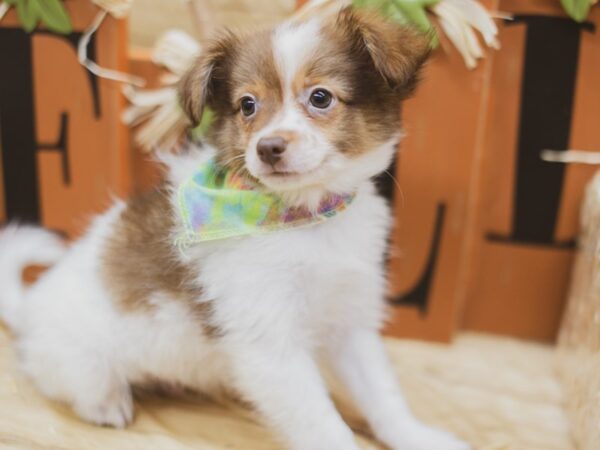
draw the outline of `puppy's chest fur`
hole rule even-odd
[[[283,232],[197,244],[181,253],[174,245],[174,239],[181,228],[170,195],[170,190],[163,187],[129,203],[119,217],[106,244],[103,259],[103,276],[116,307],[126,314],[154,314],[174,302],[185,309],[207,335],[216,337],[232,328],[244,328],[244,322],[258,324],[278,321],[278,313],[295,307],[298,325],[312,334],[324,332],[336,324],[370,319],[380,320],[382,305],[378,306],[383,289],[382,261],[389,224],[389,213],[384,201],[375,195],[369,182],[360,188],[354,201],[348,210],[324,223]],[[373,285],[373,280],[380,280],[379,284]]]

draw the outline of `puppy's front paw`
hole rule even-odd
[[[131,393],[129,389],[122,389],[118,394],[112,395],[101,402],[81,402],[74,405],[75,412],[83,419],[97,425],[118,428],[123,428],[132,422],[134,410],[133,402]]]
[[[399,443],[392,448],[395,450],[470,450],[471,446],[455,437],[450,433],[420,424],[414,424],[409,428],[404,428],[404,435]]]

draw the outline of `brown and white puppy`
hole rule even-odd
[[[300,202],[308,200],[317,201],[332,184],[356,184],[357,179],[339,180],[339,172],[346,170],[346,162],[361,156],[398,138],[400,102],[412,93],[418,77],[418,70],[428,54],[428,39],[409,28],[384,22],[376,16],[360,15],[347,8],[336,19],[322,23],[317,20],[301,24],[287,23],[272,31],[241,37],[227,34],[207,51],[182,82],[182,97],[185,109],[194,122],[199,122],[205,105],[211,107],[217,116],[210,136],[221,162],[243,170],[268,187],[289,194]],[[348,186],[333,186],[334,191],[347,190]],[[309,185],[316,189],[298,192]],[[381,171],[379,165],[371,170]]]
[[[122,427],[133,419],[131,387],[151,379],[185,386],[208,393],[232,388],[252,403],[288,448],[302,450],[351,450],[359,448],[329,397],[317,360],[331,367],[356,402],[378,439],[394,450],[461,450],[469,447],[448,434],[425,426],[415,419],[405,403],[378,333],[385,315],[383,257],[390,220],[387,204],[375,194],[371,178],[387,168],[399,138],[399,103],[413,91],[420,67],[428,54],[428,40],[411,29],[386,22],[378,17],[343,9],[335,18],[283,24],[274,30],[241,37],[229,34],[214,42],[181,82],[181,99],[193,122],[198,122],[206,105],[213,109],[216,117],[207,146],[168,159],[169,182],[158,190],[128,202],[119,202],[95,220],[87,234],[67,251],[52,236],[39,229],[10,227],[0,234],[0,313],[16,335],[24,370],[47,396],[70,403],[81,417],[95,423]],[[309,227],[196,244],[181,253],[173,242],[183,228],[174,197],[179,185],[210,157],[250,178],[292,205],[315,209],[328,194],[356,194],[351,205],[336,217]],[[32,261],[57,263],[28,291],[20,284],[19,271]]]

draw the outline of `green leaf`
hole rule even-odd
[[[439,40],[432,24],[427,14],[427,8],[438,3],[441,0],[389,0],[388,14],[390,18],[404,24],[411,24],[430,36],[430,44],[432,48],[436,48],[439,44]]]
[[[578,22],[582,22],[587,18],[589,10],[592,4],[592,0],[561,0],[562,5],[565,10],[569,15],[571,17]]]
[[[192,137],[198,138],[206,135],[209,129],[212,124],[214,117],[214,113],[210,108],[205,108],[202,115],[201,122],[197,127],[192,130]]]
[[[40,17],[40,13],[37,0],[17,0],[16,5],[16,10],[23,28],[30,34],[36,27],[39,21]]]
[[[427,15],[426,8],[436,3],[440,0],[391,0],[397,11],[411,23],[415,25],[424,32],[429,32],[433,27]]]
[[[30,2],[34,1],[38,3],[38,7],[40,12],[41,18],[45,25],[52,31],[63,34],[68,34],[72,32],[72,27],[70,18],[64,6],[60,0],[29,0]]]
[[[15,6],[19,1],[20,0],[3,0],[3,2],[11,6]]]
[[[352,4],[356,7],[363,8],[371,8],[381,10],[389,0],[352,0]]]

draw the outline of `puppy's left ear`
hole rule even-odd
[[[226,102],[228,96],[226,95],[229,88],[229,79],[231,59],[238,42],[237,36],[227,32],[211,42],[201,56],[195,61],[187,72],[180,80],[178,86],[178,93],[180,104],[194,127],[200,123],[206,105],[217,109],[220,103]]]
[[[368,55],[374,67],[385,80],[392,89],[401,91],[403,95],[410,95],[414,89],[418,80],[419,71],[431,52],[430,36],[409,25],[403,25],[387,20],[379,14],[356,10],[352,7],[346,7],[339,12],[336,21],[336,28],[340,29],[352,45],[354,50]]]

